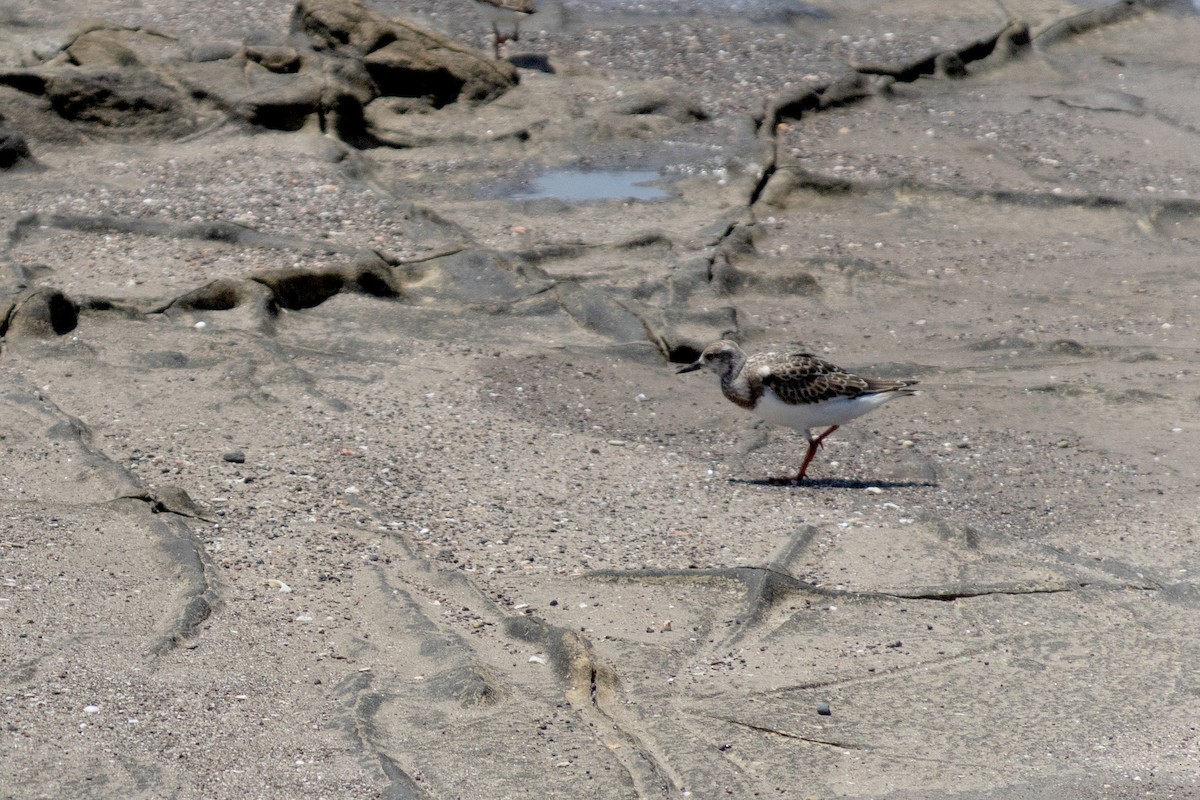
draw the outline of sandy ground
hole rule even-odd
[[[1080,8],[1046,1],[1005,5],[1036,37],[1018,57],[971,63],[963,80],[933,75],[758,131],[753,118],[773,96],[834,81],[850,62],[900,62],[997,33],[1007,22],[995,5],[823,3],[768,18],[567,5],[552,27],[531,26],[509,54],[544,54],[555,71],[522,70],[520,86],[485,109],[446,109],[421,122],[428,146],[354,151],[309,128],[288,134],[225,125],[186,141],[93,136],[85,143],[28,139],[42,169],[0,173],[0,217],[7,233],[0,301],[32,286],[58,290],[84,307],[71,331],[0,339],[0,786],[2,797],[751,798],[1187,798],[1200,796],[1200,518],[1200,302],[1200,20],[1171,5],[1039,43]],[[923,388],[833,435],[800,488],[771,480],[797,469],[804,440],[751,422],[705,373],[675,375],[673,363],[726,334],[753,350],[805,348],[863,374],[920,379]],[[381,254],[403,291],[393,299],[346,291],[307,307],[205,310],[169,304],[214,280],[345,268]],[[231,36],[283,41],[291,5],[278,1],[193,3],[90,2],[87,15],[160,28],[192,42]],[[579,204],[505,197],[544,168],[653,169],[669,199]],[[4,54],[53,41],[81,11],[8,5]],[[411,3],[413,17],[486,47],[465,3]],[[646,93],[689,98],[709,119],[608,113]],[[219,220],[274,238],[216,240],[188,235],[183,225]],[[488,136],[499,125],[523,126],[528,138]]]

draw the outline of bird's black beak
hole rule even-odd
[[[681,374],[701,369],[703,366],[702,362],[698,361],[691,364],[686,365],[676,370],[676,374]]]

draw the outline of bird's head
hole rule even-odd
[[[737,344],[729,340],[720,340],[706,347],[696,361],[677,370],[677,374],[680,374],[706,368],[723,377],[735,373],[741,366],[745,359],[745,354]]]

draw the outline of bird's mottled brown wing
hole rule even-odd
[[[759,378],[762,385],[771,389],[785,402],[795,404],[814,403],[839,397],[855,397],[867,392],[888,390],[888,386],[877,388],[881,384],[891,383],[884,381],[872,381],[856,376],[829,362],[808,353],[795,353],[786,355],[766,354],[752,358],[748,366]]]

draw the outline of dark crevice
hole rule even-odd
[[[954,602],[958,600],[996,596],[1048,595],[1076,592],[1091,588],[1147,591],[1156,591],[1162,587],[1154,585],[1137,585],[1125,584],[1110,586],[1081,583],[1075,586],[1039,587],[988,588],[918,592],[882,592],[880,596],[909,600],[925,600],[941,602]]]
[[[861,751],[871,751],[877,749],[871,746],[840,741],[822,739],[789,732],[770,727],[721,716],[711,718],[754,731],[812,744],[831,747],[844,750]]]

